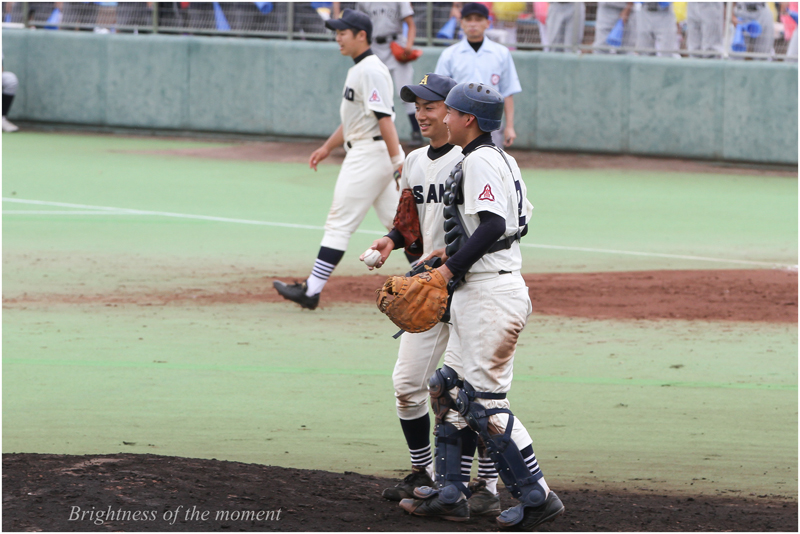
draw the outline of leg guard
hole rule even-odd
[[[460,497],[460,493],[464,493],[468,498],[471,494],[466,485],[470,479],[469,475],[465,476],[461,474],[462,449],[466,441],[473,440],[474,432],[468,428],[460,429],[449,423],[441,423],[436,425],[435,436],[435,479],[439,496],[442,501],[447,504],[455,503]]]
[[[470,428],[478,432],[485,444],[490,457],[493,461],[500,477],[512,494],[524,507],[536,507],[544,503],[546,497],[544,489],[536,482],[544,476],[541,471],[532,476],[516,443],[511,439],[514,417],[511,411],[505,408],[487,409],[481,404],[475,401],[476,398],[499,399],[505,398],[505,394],[495,394],[475,391],[468,382],[464,380],[464,387],[460,390],[455,403],[458,411],[465,419]],[[488,429],[489,416],[505,412],[509,417],[507,426],[503,434],[491,434]]]
[[[456,409],[449,392],[453,388],[461,385],[457,372],[447,365],[443,365],[441,368],[436,370],[429,380],[428,388],[431,399],[432,408],[434,412],[437,425],[443,422],[446,414],[450,409]]]

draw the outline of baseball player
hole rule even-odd
[[[493,134],[493,139],[496,145],[511,146],[516,138],[514,126],[514,94],[521,92],[521,88],[513,59],[508,49],[486,37],[485,33],[489,26],[489,12],[485,5],[477,3],[468,3],[463,6],[461,13],[461,27],[466,37],[458,43],[445,49],[440,56],[435,69],[436,73],[453,78],[459,83],[470,81],[478,81],[499,92],[505,99],[505,126]]]
[[[677,23],[671,2],[644,2],[637,18],[637,33],[636,48],[657,49],[657,56],[671,57],[677,48]],[[653,55],[649,52],[642,55]]]
[[[309,164],[316,172],[318,164],[330,155],[332,149],[344,143],[347,153],[337,179],[333,199],[319,253],[312,271],[306,281],[290,285],[279,281],[274,281],[274,288],[285,298],[312,310],[318,306],[320,294],[330,275],[345,253],[352,233],[357,229],[370,207],[374,207],[380,220],[387,229],[391,228],[399,197],[393,174],[402,165],[404,157],[394,125],[393,84],[387,68],[370,50],[372,26],[367,14],[345,8],[341,18],[327,20],[325,25],[336,31],[336,39],[342,55],[350,56],[356,64],[348,70],[340,108],[341,124],[325,143],[310,156]]]
[[[548,8],[548,12],[546,22],[548,46],[559,45],[566,45],[569,47],[581,44],[584,36],[585,22],[585,3],[581,2],[551,2]],[[562,47],[550,48],[550,51],[561,52],[567,51]],[[578,25],[577,32],[574,24]]]
[[[761,34],[755,37],[745,34],[745,42],[747,46],[747,51],[753,53],[774,54],[774,23],[773,16],[771,11],[765,2],[746,3],[742,2],[736,2],[734,8],[732,21],[734,25],[745,24],[751,21],[757,21],[761,28]],[[767,58],[756,58],[762,60]]]
[[[414,498],[401,501],[400,506],[410,514],[462,521],[470,517],[465,497],[470,494],[460,470],[462,448],[480,434],[505,485],[520,503],[501,513],[496,520],[500,527],[530,530],[562,513],[565,507],[545,481],[532,447],[532,440],[524,426],[512,413],[506,397],[511,385],[514,354],[518,338],[533,308],[521,272],[522,263],[519,240],[526,230],[532,207],[526,197],[526,188],[516,161],[494,145],[490,133],[500,127],[503,108],[503,96],[487,86],[475,82],[458,84],[448,93],[446,122],[450,142],[463,147],[464,160],[454,168],[446,186],[444,214],[448,260],[438,270],[453,290],[450,312],[451,328],[443,366],[430,377],[429,389],[436,419],[436,487],[416,488]]]
[[[413,48],[414,40],[416,36],[416,27],[414,19],[414,12],[410,2],[358,2],[355,7],[369,16],[373,24],[374,38],[373,51],[384,64],[388,67],[397,90],[397,96],[400,96],[400,88],[413,83],[413,66],[411,62],[403,63],[399,62],[391,51],[391,44],[395,41],[402,46],[410,53]],[[419,147],[422,143],[422,138],[415,114],[414,102],[404,102],[403,107],[409,119],[412,130],[411,144]],[[404,21],[408,26],[407,38],[403,38],[403,25]]]
[[[7,115],[10,109],[18,88],[18,78],[14,73],[5,71],[3,66],[2,75],[2,131],[9,133],[17,131],[19,128],[7,119]]]
[[[721,2],[689,2],[687,6],[687,51],[723,52],[723,33],[725,22],[725,4]],[[715,57],[711,54],[700,54],[693,57]]]
[[[595,34],[593,45],[595,48],[594,53],[608,53],[612,51],[596,49],[599,46],[607,46],[606,40],[618,21],[622,19],[624,26],[623,37],[621,47],[634,48],[636,38],[635,19],[632,15],[633,2],[600,2],[597,6],[595,26]]]
[[[448,130],[443,122],[446,112],[444,100],[456,82],[450,78],[434,74],[426,74],[418,85],[405,85],[400,92],[404,102],[415,102],[416,116],[424,136],[430,139],[430,146],[413,151],[406,158],[400,183],[402,191],[414,196],[422,240],[422,258],[444,255],[445,240],[442,195],[446,181],[455,165],[462,157],[460,147],[448,143]],[[433,472],[430,439],[427,381],[439,364],[449,338],[449,325],[440,321],[433,329],[420,333],[406,333],[402,335],[393,375],[397,412],[411,457],[412,472],[399,484],[382,492],[385,498],[395,501],[413,497],[413,488],[433,485]],[[468,504],[472,516],[500,513],[500,502],[496,487],[498,476],[489,458],[481,458],[479,476]],[[381,267],[392,251],[410,245],[396,227],[388,235],[375,241],[371,248],[380,251],[381,257],[375,267]],[[463,450],[461,467],[464,475],[469,479],[475,446],[470,450]]]

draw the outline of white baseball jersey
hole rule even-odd
[[[446,182],[453,168],[462,158],[461,147],[453,146],[447,153],[435,159],[431,159],[429,147],[423,147],[415,150],[406,157],[400,184],[401,190],[408,188],[412,190],[416,203],[419,216],[423,247],[423,258],[434,250],[445,247],[444,236],[443,195]]]
[[[463,164],[463,186],[464,202],[458,208],[469,236],[473,234],[480,224],[479,212],[487,211],[503,217],[506,221],[506,231],[502,237],[513,236],[529,222],[533,208],[527,197],[527,190],[517,163],[512,156],[505,154],[508,165],[497,149],[490,147],[480,147],[466,157]],[[510,248],[485,255],[470,268],[469,273],[483,273],[505,271],[520,271],[522,263],[519,241],[515,241]]]
[[[393,121],[395,116],[393,105],[393,83],[388,69],[376,55],[370,55],[362,59],[348,70],[340,111],[345,142],[363,139],[369,139],[381,135],[377,118],[374,112],[378,112],[390,115]]]
[[[370,17],[373,28],[373,42],[376,37],[385,37],[393,35],[398,35],[398,40],[402,40],[402,25],[403,21],[406,17],[415,15],[410,2],[358,2],[355,8],[365,13]]]
[[[457,83],[472,82],[477,82],[488,85],[499,92],[504,98],[522,91],[513,60],[507,48],[484,37],[483,43],[476,53],[470,45],[467,39],[463,39],[458,43],[445,49],[440,56],[435,69],[435,73],[453,78]]]

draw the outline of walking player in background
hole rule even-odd
[[[401,167],[404,157],[394,125],[393,96],[393,84],[388,69],[371,51],[372,23],[366,14],[346,8],[341,18],[326,20],[326,26],[335,30],[341,54],[352,58],[356,64],[348,70],[340,108],[341,124],[322,146],[313,152],[309,160],[309,166],[316,171],[318,164],[328,157],[333,149],[344,144],[347,153],[338,176],[321,246],[311,274],[306,281],[289,285],[280,281],[274,281],[274,288],[285,298],[313,310],[318,306],[320,295],[329,277],[345,253],[351,236],[361,223],[370,207],[374,207],[381,222],[387,229],[391,228],[399,197],[398,186],[393,179],[393,173]]]
[[[562,513],[565,507],[545,481],[534,452],[531,438],[521,421],[512,414],[507,396],[510,389],[517,341],[532,310],[528,290],[521,274],[522,262],[519,240],[526,231],[533,207],[526,197],[526,188],[516,161],[494,145],[490,133],[500,127],[504,99],[495,91],[475,82],[456,85],[448,94],[446,122],[451,143],[463,146],[464,160],[455,167],[446,186],[444,215],[447,232],[447,262],[436,270],[452,289],[450,338],[446,349],[444,365],[430,377],[429,389],[436,419],[436,487],[416,488],[413,499],[404,499],[399,505],[410,514],[462,521],[471,517],[466,499],[470,493],[460,467],[462,455],[481,437],[507,489],[519,500],[519,504],[501,513],[497,520],[499,527],[530,530]]]
[[[466,38],[444,50],[440,56],[435,69],[435,73],[454,78],[458,83],[471,82],[479,82],[499,92],[504,98],[505,126],[492,134],[494,143],[499,146],[511,146],[516,138],[516,132],[514,128],[514,94],[521,92],[521,88],[513,59],[508,49],[486,37],[485,33],[489,26],[489,11],[482,3],[468,3],[463,6],[461,14],[461,26]]]

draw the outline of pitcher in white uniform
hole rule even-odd
[[[399,505],[410,514],[462,521],[470,518],[466,497],[470,494],[459,471],[461,446],[480,435],[507,489],[519,500],[519,504],[501,513],[497,519],[499,527],[529,530],[563,513],[564,506],[545,481],[532,447],[532,440],[524,426],[512,413],[506,397],[511,385],[516,344],[533,308],[521,272],[522,262],[519,241],[526,231],[533,207],[526,198],[527,190],[516,161],[493,144],[490,133],[500,127],[503,108],[503,96],[484,85],[474,82],[460,84],[453,88],[445,99],[450,143],[463,146],[464,160],[457,165],[447,182],[444,203],[447,262],[437,269],[449,283],[453,293],[450,311],[452,327],[443,365],[429,380],[429,390],[436,417],[436,487],[416,488],[414,499],[404,499]]]
[[[326,21],[326,26],[336,31],[336,39],[342,55],[350,56],[356,64],[348,70],[340,108],[341,124],[322,146],[311,154],[309,165],[316,171],[318,164],[330,155],[333,148],[344,144],[347,153],[338,176],[321,246],[311,274],[305,281],[290,284],[275,280],[274,287],[285,298],[313,310],[318,306],[320,294],[332,272],[345,253],[351,236],[361,223],[370,207],[373,206],[381,222],[387,229],[391,228],[399,197],[398,186],[392,176],[403,164],[404,156],[394,124],[393,97],[393,85],[388,69],[370,50],[372,24],[366,14],[346,8],[341,18]]]

